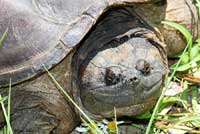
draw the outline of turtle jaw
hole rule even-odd
[[[81,102],[87,111],[95,115],[100,115],[105,118],[106,117],[108,118],[113,117],[113,108],[116,107],[117,111],[117,116],[132,116],[140,113],[144,111],[148,108],[155,104],[156,101],[160,94],[162,86],[163,86],[162,78],[163,74],[161,73],[154,73],[156,74],[151,74],[151,76],[146,76],[150,78],[154,77],[155,78],[153,83],[148,84],[144,79],[134,85],[133,84],[128,82],[124,83],[120,83],[116,85],[112,86],[102,86],[101,88],[93,89],[92,88],[88,89],[82,89],[80,95],[81,93]]]

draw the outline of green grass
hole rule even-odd
[[[194,126],[191,128],[199,128],[200,126],[200,105],[198,104],[197,95],[196,90],[197,92],[197,87],[195,86],[192,87],[187,84],[188,82],[184,80],[186,87],[181,93],[175,96],[169,97],[165,97],[165,95],[164,95],[166,91],[169,87],[173,79],[175,79],[175,74],[178,72],[184,73],[188,73],[193,72],[193,68],[199,66],[200,64],[200,47],[199,42],[200,38],[193,42],[192,41],[192,36],[188,30],[181,25],[173,22],[168,22],[164,21],[162,24],[167,25],[176,29],[180,31],[184,36],[187,42],[187,46],[186,47],[182,53],[178,55],[179,59],[178,62],[171,67],[172,72],[169,76],[166,82],[165,86],[161,95],[154,109],[152,114],[146,131],[145,134],[150,134],[152,133],[151,128],[156,126],[152,126],[155,119],[160,119],[160,116],[158,112],[165,108],[166,104],[177,103],[182,106],[183,110],[184,110],[188,113],[183,114],[180,116],[175,118],[175,117],[171,115],[167,115],[167,114],[162,116],[163,118],[167,118],[166,123],[171,123],[176,125],[174,126],[186,125],[191,124]],[[192,104],[189,103],[187,99],[188,99],[189,94],[188,94],[192,89],[192,94],[191,96],[192,100]],[[192,131],[194,133],[200,133],[200,131],[192,130],[188,130],[188,132]],[[182,128],[176,127],[175,128],[172,124],[171,128],[177,129],[181,129]],[[160,129],[162,128],[161,126]]]
[[[11,98],[11,80],[10,78],[9,89],[8,96],[4,97],[2,97],[1,93],[0,96],[0,102],[3,112],[6,122],[6,126],[1,130],[0,129],[0,134],[2,133],[5,134],[13,134],[13,133],[10,123],[10,114]],[[0,39],[0,47],[2,46],[3,42],[5,39],[8,33],[8,27],[3,34]],[[7,99],[7,107],[8,105],[7,110],[7,112],[4,104],[4,103]]]
[[[2,46],[3,42],[5,39],[8,33],[8,27],[3,34],[0,39],[0,48]]]
[[[114,109],[114,113],[115,121],[114,119],[115,122],[116,134],[119,134],[118,130],[117,119],[117,114],[115,106]]]
[[[200,0],[194,0],[196,6],[198,10],[198,14],[200,15]]]
[[[49,72],[47,68],[44,66],[45,70],[47,71],[49,76],[53,81],[58,88],[63,94],[67,99],[68,100],[72,103],[75,107],[86,120],[85,122],[89,125],[87,126],[90,126],[91,131],[95,134],[104,134],[104,132],[99,128],[98,127],[96,123],[78,106],[70,96],[62,87],[56,80],[53,75]]]
[[[11,81],[10,79],[9,90],[8,97],[2,97],[1,93],[0,96],[0,102],[3,112],[6,122],[6,126],[3,128],[4,129],[0,131],[1,134],[3,131],[3,134],[13,134],[13,133],[10,122],[10,112],[11,98]],[[8,102],[7,103],[8,105],[7,112],[4,104],[4,103],[7,99]]]
[[[164,94],[166,90],[169,86],[173,78],[174,77],[178,67],[179,67],[180,64],[183,58],[184,58],[183,56],[187,51],[189,47],[191,51],[192,45],[192,37],[188,31],[182,26],[178,24],[171,22],[161,22],[164,24],[168,25],[177,29],[182,33],[185,33],[182,35],[184,35],[187,41],[188,42],[186,47],[178,62],[176,64],[174,69],[172,73],[168,78],[166,82],[165,86],[162,92],[154,109],[151,117],[146,131],[145,134],[150,134],[151,132],[151,128],[156,115],[161,105],[162,101],[164,97]]]
[[[153,110],[153,113],[148,112],[141,115],[139,116],[143,118],[151,116],[146,130],[145,134],[150,134],[154,133],[155,134],[163,132],[168,129],[172,128],[181,130],[182,129],[189,133],[200,133],[200,130],[196,130],[196,128],[200,128],[200,103],[199,105],[198,100],[197,91],[198,89],[196,85],[190,86],[192,83],[186,80],[182,79],[177,79],[176,74],[177,73],[188,74],[199,71],[200,73],[200,38],[197,38],[194,42],[192,36],[188,30],[183,26],[179,24],[172,22],[167,22],[165,21],[161,23],[163,24],[172,27],[179,31],[185,38],[187,45],[183,52],[175,56],[179,59],[177,63],[171,66],[171,70],[172,70],[165,84],[165,86],[161,95],[156,105]],[[168,89],[171,84],[172,80],[180,84],[182,81],[183,85],[183,91],[180,93],[174,96],[166,97],[165,94],[166,90]],[[184,111],[182,112],[170,114],[161,114],[162,110],[166,110],[168,106],[173,106],[173,108],[180,108]],[[195,3],[198,10],[198,13],[200,17],[200,1],[198,0],[194,0]],[[162,127],[158,125],[156,127],[156,123],[159,124],[159,122],[163,122],[163,121],[167,124],[169,124],[169,126],[162,126]],[[191,130],[184,130],[186,129],[180,127],[181,125],[185,126],[189,126]],[[191,102],[188,101],[188,96],[190,96],[191,94]],[[178,107],[172,105],[176,104]]]
[[[148,134],[152,133],[151,129],[152,130],[159,129],[160,132],[164,129],[162,127],[159,128],[155,126],[153,126],[153,122],[160,119],[161,114],[159,114],[159,110],[160,111],[170,104],[174,104],[177,103],[182,106],[183,110],[187,113],[179,113],[179,117],[177,114],[168,115],[166,114],[161,116],[165,119],[169,119],[164,121],[167,123],[171,123],[176,125],[174,126],[186,125],[184,126],[190,125],[192,129],[199,128],[200,128],[200,118],[199,120],[200,112],[200,105],[198,102],[197,89],[196,85],[192,87],[188,85],[188,81],[184,80],[184,83],[183,92],[175,96],[169,97],[165,97],[165,92],[169,87],[172,81],[176,79],[175,74],[177,73],[175,72],[187,73],[194,72],[194,68],[197,69],[200,65],[200,38],[196,39],[197,40],[193,42],[193,38],[189,31],[183,26],[179,24],[172,22],[167,22],[165,21],[161,24],[167,25],[176,29],[181,33],[182,33],[186,40],[187,44],[187,45],[183,52],[177,56],[179,59],[179,61],[171,67],[172,72],[169,76],[162,93],[154,109],[149,122],[147,129],[145,133]],[[196,6],[198,10],[198,14],[200,14],[200,2],[199,0],[195,0]],[[193,130],[185,130],[186,132],[199,133],[200,133],[200,129],[199,131]],[[188,97],[190,92],[192,92],[191,96],[192,100],[192,104],[188,101]],[[177,127],[172,126],[170,127],[175,129],[179,129],[181,128]],[[166,127],[165,129],[169,129],[170,128]]]

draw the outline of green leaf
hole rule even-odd
[[[137,115],[136,118],[139,119],[149,119],[151,116],[152,115],[150,111],[149,110],[145,112],[145,113]]]
[[[192,47],[192,36],[188,30],[183,26],[174,22],[164,21],[161,22],[161,23],[172,27],[180,31],[184,36],[186,40],[189,45],[188,47],[189,51],[189,54]]]
[[[195,86],[193,86],[191,87],[192,91],[192,106],[193,110],[195,113],[199,113],[200,112],[199,109],[200,111],[199,107],[200,105],[198,103],[198,95],[197,97],[198,92],[198,88]]]
[[[11,103],[11,88],[12,82],[10,78],[9,88],[8,101],[8,106],[7,110],[8,120],[10,123],[10,111],[11,107],[10,109]],[[7,128],[7,129],[9,132],[10,134],[10,129],[8,125]]]
[[[3,42],[6,37],[8,33],[8,28],[7,28],[0,39],[0,48],[2,46]]]
[[[199,37],[194,41],[198,44],[200,44],[200,37]]]
[[[200,128],[200,120],[194,120],[190,123],[193,124],[194,127],[199,128]]]
[[[192,39],[191,41],[192,37],[192,36],[188,30],[183,26],[174,22],[164,21],[163,21],[160,23],[168,25],[172,27],[173,27],[178,30],[183,34],[186,39],[187,43],[188,42],[190,41],[192,44]]]
[[[173,103],[180,102],[186,109],[187,105],[187,101],[183,100],[178,97],[174,96],[170,97],[166,97],[164,98],[162,103],[167,103],[165,104],[169,103]]]
[[[191,49],[190,55],[189,56],[190,60],[193,60],[199,53],[199,46],[198,45],[194,45]]]
[[[184,72],[182,71],[187,71],[188,70],[192,67],[190,63],[182,65],[176,68],[178,69],[175,71]]]
[[[181,72],[187,71],[194,66],[191,65],[194,63],[196,63],[200,61],[200,53],[199,53],[196,55],[197,56],[192,59],[191,60],[190,62],[179,66],[180,67],[177,67],[176,71]],[[175,69],[176,64],[173,65],[169,68],[174,69]]]
[[[188,53],[186,53],[182,55],[183,57],[180,62],[180,65],[183,65],[188,63],[189,61],[189,57]]]
[[[136,124],[137,123],[132,123],[131,126],[132,126],[139,129],[144,130],[146,129],[145,126]]]
[[[188,81],[184,81],[183,84],[183,92],[181,94],[181,99],[187,101],[189,90],[189,85]]]
[[[116,134],[119,134],[117,122],[117,114],[115,106],[114,108],[114,112],[115,122]]]
[[[177,125],[179,125],[186,122],[197,121],[197,120],[200,121],[200,114],[195,114],[195,115],[187,117],[180,118],[179,122],[178,120],[176,124]]]
[[[179,98],[175,97],[171,96],[173,97],[164,97],[162,101],[162,103],[166,103],[179,102],[181,100]]]
[[[2,97],[2,100],[1,98],[0,102],[3,102],[7,100],[8,99],[7,95],[6,97]]]
[[[198,53],[198,55],[194,58],[192,59],[191,63],[194,62],[192,63],[196,62],[199,62],[200,60],[200,53]]]
[[[151,128],[156,115],[160,107],[162,100],[163,99],[165,94],[164,94],[167,89],[168,89],[171,82],[174,77],[176,72],[177,72],[177,68],[179,67],[180,63],[180,62],[183,57],[181,56],[179,61],[178,61],[171,74],[168,78],[166,82],[165,81],[165,86],[155,106],[151,117],[148,124],[147,128],[145,132],[145,134],[150,134]],[[189,53],[192,47],[192,36],[188,30],[181,25],[171,22],[162,22],[162,23],[173,27],[178,29],[185,37],[187,41],[187,44],[183,52],[182,52],[183,54],[187,52],[188,49],[189,51]]]
[[[195,4],[198,10],[198,13],[200,17],[200,1],[199,0],[195,0]]]
[[[8,118],[9,118],[7,113],[6,110],[5,106],[4,105],[3,101],[1,101],[0,101],[1,107],[6,121],[6,125],[9,127],[6,127],[10,130],[6,130],[10,132],[10,134],[14,134],[13,133],[10,122]],[[3,98],[0,93],[0,100],[3,100],[1,99]]]
[[[185,63],[187,62],[187,57],[186,56],[184,57],[184,54],[183,57],[184,59],[185,58],[186,59],[182,60],[182,57],[180,62],[181,63],[183,63],[179,65],[181,66],[177,67],[176,71],[179,71],[180,72],[189,70],[192,66],[192,63],[196,63],[200,61],[200,53],[199,53],[196,55],[197,56],[192,59],[191,60],[189,63]],[[174,70],[177,64],[176,62],[175,64],[174,64],[169,68],[173,70]],[[184,63],[186,64],[183,64]]]

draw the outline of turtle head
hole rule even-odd
[[[72,89],[75,100],[83,110],[93,118],[109,118],[114,116],[114,106],[117,112],[117,117],[122,116],[131,116],[139,114],[152,107],[156,102],[161,93],[167,71],[167,60],[165,50],[165,46],[156,34],[154,28],[141,19],[135,11],[131,8],[119,8],[107,12],[94,27],[85,39],[84,39],[74,55],[72,61]]]
[[[97,49],[97,47],[89,53],[79,53],[75,56],[74,63],[77,64],[72,66],[78,66],[76,75],[77,75],[73,81],[73,86],[77,89],[75,98],[79,101],[79,105],[86,111],[91,114],[97,117],[111,117],[114,115],[113,112],[114,106],[117,110],[117,116],[124,116],[122,115],[130,116],[138,114],[150,108],[154,105],[160,94],[163,85],[164,77],[166,74],[166,66],[159,50],[159,49],[150,42],[144,38],[136,37],[130,39],[123,43],[116,43],[115,45],[107,46],[102,49]]]

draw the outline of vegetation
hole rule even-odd
[[[2,97],[1,93],[0,96],[0,101],[1,107],[3,111],[4,116],[6,121],[6,125],[0,132],[0,134],[13,134],[13,133],[10,123],[10,112],[11,96],[11,81],[10,79],[9,89],[8,96]],[[0,47],[2,46],[3,42],[7,35],[8,31],[8,30],[7,28],[0,39]],[[6,100],[7,102],[7,111],[4,104],[4,103]]]
[[[156,131],[162,131],[167,133],[169,130],[174,131],[174,129],[185,131],[185,132],[200,133],[200,130],[197,128],[200,128],[200,104],[198,104],[198,87],[195,83],[197,78],[197,73],[199,73],[200,57],[200,41],[199,43],[200,38],[193,42],[192,35],[182,26],[178,24],[171,22],[161,22],[164,24],[175,28],[179,30],[184,36],[187,42],[187,45],[183,53],[176,56],[179,58],[178,62],[170,67],[171,72],[166,83],[166,85],[155,107],[151,117],[147,128],[146,133],[147,134],[151,133],[151,128],[154,120],[156,120],[154,127]],[[180,90],[174,95],[166,95],[166,90],[169,90],[174,82],[179,86],[171,90]],[[190,79],[187,79],[187,76],[191,76]]]
[[[0,39],[0,48],[2,46],[3,42],[6,37],[8,33],[8,28],[7,28]]]
[[[171,131],[170,133],[200,133],[200,106],[198,98],[198,94],[199,86],[198,84],[200,81],[200,37],[193,41],[194,40],[192,36],[188,30],[182,26],[178,24],[171,22],[162,22],[162,24],[170,26],[175,28],[181,32],[184,36],[187,42],[187,46],[181,54],[177,55],[177,58],[179,58],[178,62],[171,66],[170,70],[171,70],[170,74],[167,81],[164,89],[154,109],[149,122],[146,132],[146,134],[153,133],[158,133],[160,132],[167,133]],[[172,88],[172,83],[176,83],[178,86],[175,88],[179,88],[176,94],[168,96],[166,94],[166,90],[172,89],[173,90],[177,90]],[[199,15],[200,15],[200,0],[195,0]],[[154,119],[155,121],[154,126],[152,126]]]
[[[3,111],[4,116],[6,121],[6,125],[0,132],[0,134],[13,134],[13,133],[10,123],[10,111],[11,97],[11,81],[10,79],[9,89],[8,96],[4,97],[2,97],[1,93],[0,96],[0,101],[1,107]],[[4,103],[5,101],[7,101],[7,111],[5,106]]]

